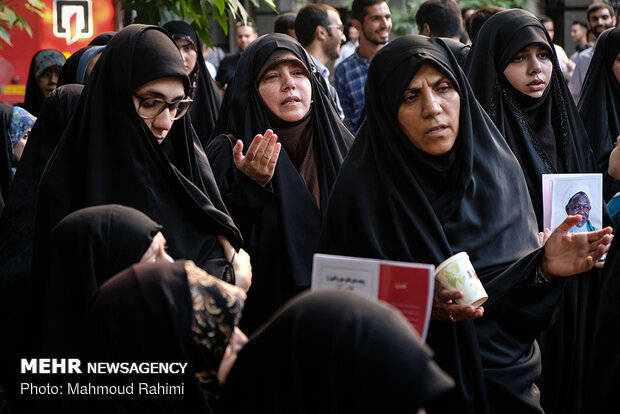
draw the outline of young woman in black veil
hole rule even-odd
[[[590,139],[590,143],[598,163],[599,171],[604,174],[604,197],[607,202],[620,190],[620,181],[610,176],[607,172],[610,154],[620,133],[620,28],[616,27],[603,32],[598,38],[594,52],[581,92],[578,106],[580,115]]]
[[[123,390],[132,386],[132,395],[110,393],[106,395],[77,397],[73,399],[74,412],[105,413],[216,413],[222,384],[226,379],[227,371],[234,362],[238,349],[248,341],[245,335],[237,328],[245,298],[245,291],[209,275],[190,261],[171,263],[138,264],[125,269],[101,286],[89,306],[85,319],[82,361],[123,362],[133,363],[152,362],[184,364],[183,370],[175,373],[143,374],[137,373],[101,375],[91,375],[88,380],[97,385],[114,385]],[[139,390],[144,384],[151,386],[159,385],[167,391],[149,394]]]
[[[580,216],[570,216],[552,233],[543,249],[539,246],[536,221],[520,166],[502,137],[476,100],[456,59],[443,40],[421,36],[407,36],[392,41],[378,53],[371,63],[366,88],[366,117],[332,190],[321,235],[320,251],[327,253],[394,260],[438,264],[460,251],[466,251],[489,296],[483,309],[454,303],[463,293],[436,285],[432,316],[427,341],[440,367],[455,379],[457,386],[451,393],[427,409],[427,413],[541,413],[538,391],[533,383],[539,374],[540,354],[535,339],[549,322],[562,294],[562,277],[588,270],[604,252],[611,239],[611,229],[577,235],[568,234],[569,228],[580,220]]]
[[[234,281],[230,262],[241,245],[241,235],[228,214],[221,198],[207,160],[188,119],[182,116],[188,109],[188,80],[180,53],[163,28],[133,24],[115,34],[106,47],[81,95],[79,111],[73,116],[45,170],[39,186],[34,242],[34,266],[46,264],[37,262],[37,250],[42,248],[52,227],[68,213],[87,206],[114,203],[136,208],[163,225],[171,256],[176,259],[190,259],[216,276]],[[248,271],[247,254],[236,255],[233,265],[238,270]]]
[[[521,165],[537,220],[539,231],[543,231],[542,173],[594,173],[599,171],[584,126],[564,80],[555,55],[552,41],[538,18],[525,10],[513,9],[495,14],[483,25],[473,43],[464,67],[476,97],[500,131]],[[547,413],[562,413],[579,412],[583,387],[585,358],[588,352],[588,344],[592,334],[593,319],[600,293],[601,276],[599,269],[594,269],[583,277],[573,278],[566,283],[562,306],[553,324],[544,334],[541,341],[543,371],[540,382],[543,407]],[[604,206],[603,225],[612,225]]]
[[[395,308],[354,292],[335,290],[305,292],[293,299],[275,314],[251,339],[240,352],[224,387],[221,409],[224,414],[259,412],[274,414],[351,413],[400,413],[417,414],[419,408],[427,407],[440,398],[444,398],[455,383],[432,361],[432,353],[424,346],[408,321]]]
[[[318,246],[319,232],[329,193],[345,155],[353,139],[332,107],[328,93],[321,85],[320,76],[307,53],[295,39],[283,34],[268,34],[254,41],[243,53],[237,67],[237,75],[227,88],[215,132],[215,137],[206,150],[226,205],[245,238],[245,247],[252,258],[253,281],[241,325],[243,330],[250,333],[291,297],[309,287],[313,256]]]
[[[193,101],[190,113],[192,124],[202,144],[206,147],[215,126],[221,104],[221,96],[214,81],[206,67],[202,52],[202,42],[194,29],[187,23],[183,21],[172,21],[162,25],[172,37],[183,56],[186,72],[190,79],[190,89],[188,95]]]

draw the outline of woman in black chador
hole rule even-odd
[[[391,42],[378,53],[371,63],[366,88],[366,117],[332,190],[321,237],[320,251],[327,253],[433,264],[437,265],[458,252],[466,251],[489,296],[484,309],[452,302],[462,296],[462,292],[436,286],[431,323],[427,340],[440,367],[455,379],[457,386],[450,394],[426,410],[430,413],[541,413],[538,391],[533,383],[539,374],[540,354],[535,339],[549,322],[562,294],[562,277],[591,268],[609,243],[611,229],[576,235],[568,234],[569,228],[580,220],[580,216],[569,216],[549,238],[544,248],[539,247],[536,221],[520,166],[500,134],[475,99],[465,76],[447,45],[440,39],[407,35]]]
[[[81,95],[79,111],[73,116],[45,170],[39,186],[34,243],[34,267],[46,264],[37,262],[38,249],[43,247],[51,228],[68,213],[87,206],[115,203],[135,208],[162,225],[170,255],[176,259],[189,259],[218,277],[232,278],[229,261],[233,255],[229,244],[239,249],[241,236],[228,214],[220,196],[207,160],[188,119],[182,116],[187,110],[188,81],[180,54],[173,41],[160,26],[131,25],[116,34],[106,47]],[[219,242],[219,234],[228,240]]]
[[[206,147],[216,123],[221,103],[221,96],[206,66],[202,53],[202,42],[194,29],[187,23],[183,21],[171,21],[162,26],[167,30],[181,51],[184,58],[185,67],[190,80],[190,89],[188,95],[193,101],[190,113],[192,123],[201,143]],[[192,68],[187,66],[193,62]]]
[[[513,9],[497,13],[486,22],[476,37],[464,67],[476,97],[502,134],[521,165],[537,219],[539,232],[543,230],[542,174],[561,173],[596,173],[598,169],[587,135],[558,65],[552,42],[542,24],[535,16],[525,10]],[[543,406],[548,414],[579,412],[584,378],[584,359],[588,351],[588,344],[592,334],[593,318],[599,297],[601,278],[599,269],[595,269],[583,277],[573,278],[566,284],[563,303],[553,324],[541,338],[542,361],[541,393]],[[604,206],[603,225],[612,225]]]
[[[270,34],[257,39],[242,54],[237,69],[238,76],[228,85],[215,132],[216,136],[206,151],[226,204],[245,239],[245,247],[252,258],[253,282],[242,321],[242,329],[250,333],[283,303],[310,285],[312,258],[318,246],[318,238],[329,192],[353,137],[344,126],[331,105],[328,91],[324,89],[312,60],[299,43],[288,35]]]
[[[579,113],[589,137],[591,145],[598,163],[599,172],[604,173],[604,197],[607,202],[620,190],[620,182],[607,174],[609,156],[620,133],[620,28],[616,27],[603,32],[598,38],[593,56],[581,91],[579,103]]]

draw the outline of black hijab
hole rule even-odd
[[[196,49],[197,58],[195,67],[190,76],[190,91],[188,95],[193,101],[190,111],[192,124],[203,146],[206,147],[215,126],[221,104],[221,96],[213,79],[207,69],[202,52],[202,42],[195,30],[187,23],[183,21],[172,21],[163,25],[163,28],[167,30],[174,40],[185,36],[191,39]]]
[[[311,58],[300,44],[290,36],[282,34],[268,34],[257,39],[243,52],[237,67],[237,75],[228,85],[215,131],[216,136],[206,150],[219,186],[235,221],[240,227],[247,242],[245,248],[251,256],[254,277],[244,317],[247,324],[250,318],[257,318],[247,332],[255,328],[280,306],[292,293],[279,293],[290,288],[300,289],[310,286],[312,258],[318,246],[319,232],[329,193],[353,137],[341,121],[331,102],[329,93],[325,88]],[[289,52],[304,65],[310,76],[312,95],[310,122],[315,159],[320,205],[309,189],[283,145],[272,180],[263,188],[239,171],[233,163],[230,139],[243,141],[246,151],[256,134],[262,134],[271,127],[277,135],[279,128],[274,125],[257,89],[258,78],[266,62],[275,52],[282,50]],[[257,200],[255,209],[248,200]],[[245,330],[250,325],[242,325]]]
[[[0,103],[0,215],[1,215],[8,200],[8,195],[13,177],[12,169],[13,161],[12,163],[13,155],[12,148],[8,134],[8,130],[13,116],[13,107],[6,104]]]
[[[387,305],[353,292],[333,290],[304,293],[292,300],[255,334],[241,351],[226,381],[222,406],[223,413],[246,413],[258,410],[274,414],[283,413],[413,413],[444,394],[453,386],[453,382],[433,361],[429,350],[420,341],[418,336],[399,311]]]
[[[541,22],[531,12],[512,8],[493,15],[483,25],[475,39],[465,63],[464,68],[477,99],[496,125],[521,164],[527,183],[538,222],[539,230],[543,230],[542,173],[563,173],[596,172],[593,155],[587,139],[587,135],[562,75],[555,53],[553,44]],[[542,43],[543,39],[553,61],[552,79],[542,98],[533,99],[515,90],[503,75],[503,71],[514,55],[531,43]]]
[[[562,75],[555,53],[551,53],[553,66],[552,79],[545,95],[537,101],[527,98],[521,99],[505,78],[503,72],[511,57],[534,40],[529,36],[519,36],[529,30],[545,37],[548,50],[554,50],[553,44],[542,24],[535,16],[525,10],[511,9],[495,14],[486,21],[476,37],[469,53],[465,68],[476,96],[507,141],[522,167],[538,222],[539,230],[543,230],[542,173],[588,173],[597,172],[598,168],[582,122]],[[544,332],[540,339],[542,354],[542,376],[537,382],[541,392],[542,405],[546,413],[580,413],[585,377],[585,365],[594,324],[595,312],[601,292],[601,273],[595,268],[583,275],[566,280],[562,302],[552,326]],[[546,148],[554,143],[556,148],[557,162],[554,167]],[[603,223],[610,223],[608,212],[604,204]]]
[[[523,411],[538,403],[531,387],[539,361],[532,342],[546,324],[559,295],[533,286],[533,272],[539,255],[535,217],[520,166],[500,134],[478,103],[457,61],[443,40],[413,35],[393,40],[377,54],[370,65],[365,94],[367,116],[350,151],[332,191],[321,236],[320,251],[333,254],[438,264],[457,252],[466,251],[489,296],[484,317],[475,326],[472,321],[449,324],[431,320],[427,341],[435,353],[435,361],[457,381],[457,388],[429,412],[506,412],[508,406]],[[414,147],[399,125],[397,115],[404,90],[423,63],[429,63],[451,80],[461,98],[459,133],[453,148],[445,155],[431,156]],[[490,407],[486,402],[485,388],[489,389]]]
[[[57,85],[58,87],[63,85],[77,83],[77,72],[79,63],[82,56],[86,51],[94,47],[90,45],[79,49],[75,52],[66,60],[65,64],[62,69],[59,76]]]
[[[78,336],[88,302],[100,285],[117,273],[131,265],[139,262],[150,246],[154,237],[163,228],[147,216],[135,209],[119,205],[101,205],[78,210],[66,216],[52,229],[45,255],[46,270],[34,278],[31,294],[36,294],[40,319],[41,333],[39,351],[41,357],[60,358],[76,356],[77,350]]]
[[[113,31],[109,31],[100,34],[93,38],[89,44],[89,46],[103,46],[107,45],[112,38],[112,37],[117,33]]]
[[[59,51],[51,49],[44,49],[37,52],[32,58],[27,81],[24,102],[21,106],[33,115],[38,117],[40,109],[45,97],[39,87],[36,73],[37,61],[40,60],[43,54],[49,55],[53,54],[59,56],[54,59],[53,66],[63,61],[62,67],[66,61],[63,55]]]
[[[221,334],[225,346],[239,317],[243,304],[243,293],[237,288],[210,276],[190,262],[180,261],[175,263],[159,263],[134,265],[120,273],[101,286],[92,301],[86,316],[83,361],[187,363],[184,373],[175,374],[143,374],[95,375],[92,379],[94,383],[112,384],[122,386],[134,385],[134,394],[128,396],[108,394],[95,399],[90,396],[84,399],[82,412],[123,413],[213,413],[210,402],[205,398],[198,374],[211,370],[217,370],[221,357],[221,345],[210,349],[205,348],[204,342],[215,343],[214,338],[201,335],[207,331],[212,335]],[[183,385],[183,394],[139,395],[137,389],[139,382],[177,387]],[[195,324],[197,318],[215,327],[206,331],[197,330]],[[208,309],[196,305],[203,302]]]
[[[237,249],[241,242],[240,234],[226,211],[205,157],[186,117],[176,121],[160,147],[145,123],[136,113],[131,94],[138,86],[163,77],[179,77],[188,86],[180,53],[163,28],[143,25],[131,25],[118,32],[108,44],[92,73],[80,99],[80,108],[70,122],[44,172],[39,187],[34,245],[35,265],[38,248],[46,239],[52,227],[63,217],[73,211],[87,206],[116,203],[136,208],[163,225],[170,254],[173,258],[190,258],[216,275],[222,276],[227,267],[222,250],[217,240],[217,234],[225,235]]]
[[[582,89],[579,102],[579,113],[590,138],[590,142],[599,167],[598,171],[604,173],[604,197],[607,202],[620,190],[620,182],[607,174],[610,153],[620,132],[620,84],[614,75],[612,68],[614,61],[620,50],[620,28],[616,27],[603,32],[598,38],[592,59],[590,63]]]

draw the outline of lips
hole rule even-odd
[[[536,79],[529,83],[528,82],[528,86],[535,86],[544,84],[544,81],[539,79]]]
[[[441,125],[435,126],[426,130],[425,133],[425,134],[430,135],[437,135],[442,133],[447,127],[448,126],[443,124]]]
[[[301,101],[301,98],[300,98],[296,96],[290,96],[283,100],[281,104],[283,105],[296,103]]]

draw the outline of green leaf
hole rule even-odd
[[[11,43],[9,34],[6,29],[2,26],[0,26],[0,40],[2,40],[11,46],[12,46],[12,43]]]

